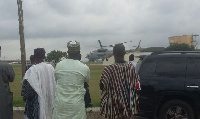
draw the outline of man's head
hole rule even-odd
[[[129,57],[129,61],[134,61],[134,54],[131,54]]]
[[[123,44],[121,42],[120,44],[116,44],[113,48],[113,55],[116,56],[124,56],[125,54],[125,48]]]
[[[45,52],[44,48],[36,48],[38,49],[34,49],[34,56],[37,63],[38,63],[42,62],[45,58]]]
[[[35,64],[36,63],[35,58],[35,57],[36,56],[32,55],[31,54],[30,59],[31,64]]]
[[[67,44],[68,52],[67,50],[68,56],[70,59],[80,60],[81,59],[80,48],[80,43],[76,41],[69,41]]]
[[[124,45],[121,43],[120,44],[116,44],[113,48],[113,54],[115,59],[115,63],[116,62],[124,60],[124,55],[126,54]]]

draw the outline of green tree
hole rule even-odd
[[[184,43],[180,44],[172,44],[166,48],[165,47],[165,51],[193,51],[196,49],[193,47],[191,47],[187,44]]]
[[[47,54],[47,56],[46,60],[50,62],[53,61],[55,61],[55,63],[58,63],[61,58],[63,57],[67,58],[67,54],[68,53],[64,52],[57,50],[58,51],[55,50],[51,51],[51,52]]]

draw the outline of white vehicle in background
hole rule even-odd
[[[8,64],[21,64],[18,62],[11,62]]]

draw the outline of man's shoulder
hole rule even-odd
[[[63,59],[63,60],[57,63],[56,66],[57,67],[63,67],[63,65],[75,64],[74,63],[74,61],[69,59]]]
[[[69,59],[65,59],[67,58],[64,59],[57,63],[58,64],[66,63],[73,62],[73,60]]]
[[[104,68],[104,70],[111,69],[114,67],[115,67],[116,64],[109,64],[111,65],[106,65]]]
[[[132,63],[130,62],[126,62],[122,63],[116,63],[106,66],[109,67],[120,66],[129,65]]]
[[[130,61],[134,67],[136,67],[136,63],[134,61]]]
[[[132,69],[131,67],[134,67],[132,63],[130,62],[127,62],[123,63],[117,63],[106,66],[105,69],[106,69],[110,68],[108,69],[116,68],[114,69],[118,68],[125,67]]]
[[[9,63],[4,61],[0,61],[0,65],[11,65]]]
[[[55,68],[52,66],[53,65],[49,63],[45,63],[46,66],[51,68]]]
[[[86,64],[81,62],[82,61],[77,60],[65,59],[63,60],[58,63],[57,63],[56,67],[62,66],[65,65],[72,64],[77,66],[77,65],[81,67],[88,68],[89,70],[89,68]]]
[[[12,67],[8,62],[0,61],[0,67],[8,68],[12,68]]]
[[[79,60],[80,65],[85,68],[88,69],[90,68],[84,63],[80,61]]]
[[[34,67],[35,68],[39,68],[46,67],[53,68],[53,66],[51,64],[44,62],[34,65],[33,64],[30,68]]]

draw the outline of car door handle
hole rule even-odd
[[[187,86],[187,88],[199,88],[199,86]]]

